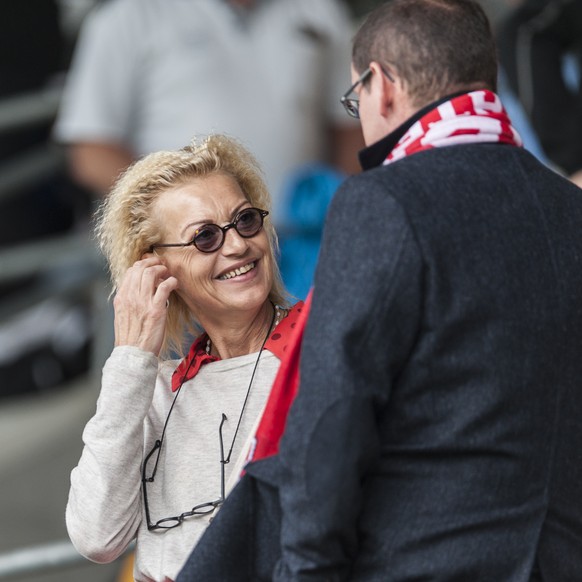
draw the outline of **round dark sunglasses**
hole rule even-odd
[[[211,253],[217,251],[223,246],[227,230],[234,228],[241,237],[245,238],[249,238],[253,237],[259,233],[263,226],[264,219],[270,212],[257,208],[252,207],[244,209],[237,214],[233,222],[221,227],[215,224],[205,224],[196,230],[191,241],[184,243],[173,243],[155,244],[151,245],[150,252],[157,248],[166,247],[179,247],[194,246],[200,251],[204,253]]]

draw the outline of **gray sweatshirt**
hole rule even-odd
[[[141,486],[141,463],[160,436],[175,394],[171,389],[172,374],[179,362],[175,360],[162,362],[152,354],[133,347],[116,347],[103,368],[102,386],[95,415],[87,424],[83,434],[84,448],[77,467],[73,469],[66,515],[68,532],[77,550],[88,559],[102,563],[110,562],[122,554],[132,540],[137,538],[134,575],[137,582],[174,580],[193,547],[214,515],[189,517],[175,529],[148,531],[144,513]],[[169,420],[154,481],[147,486],[151,522],[180,515],[198,504],[218,499],[220,495],[220,453],[219,428],[222,412],[228,417],[223,427],[224,456],[228,454],[258,353],[204,364],[197,375],[183,385]],[[280,363],[276,356],[265,350],[261,356],[229,464],[225,466],[230,489],[235,483]],[[150,476],[155,462],[155,453],[147,467]]]

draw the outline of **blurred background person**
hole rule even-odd
[[[151,153],[126,170],[99,211],[97,233],[110,267],[115,291],[115,348],[105,365],[97,411],[82,434],[85,446],[78,466],[73,470],[67,512],[67,530],[80,553],[97,562],[109,562],[119,557],[136,537],[135,578],[138,582],[174,579],[190,551],[231,488],[230,478],[239,476],[253,429],[264,407],[285,348],[285,338],[302,306],[289,310],[275,259],[276,235],[268,217],[272,202],[253,157],[235,141],[215,134],[203,142],[180,150]],[[182,361],[167,358],[174,351],[180,351],[193,329],[203,330]]]
[[[511,88],[523,106],[546,154],[552,164],[576,183],[582,187],[582,87],[580,83],[580,74],[582,66],[582,2],[578,0],[523,0],[504,17],[498,27],[498,41],[500,60],[505,70]]]
[[[83,24],[55,128],[55,138],[68,146],[71,171],[78,181],[93,192],[105,194],[118,174],[133,160],[152,151],[178,148],[196,134],[218,132],[236,136],[256,155],[265,172],[273,203],[275,225],[285,225],[281,200],[286,180],[295,169],[308,162],[325,162],[347,174],[358,171],[356,152],[363,144],[360,128],[343,118],[341,107],[334,97],[349,79],[349,43],[353,29],[348,8],[338,0],[111,0],[100,2]]]

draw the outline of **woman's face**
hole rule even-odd
[[[211,253],[203,253],[193,246],[157,249],[156,253],[179,283],[177,291],[198,321],[219,320],[233,316],[237,312],[254,311],[266,302],[273,283],[273,260],[267,235],[264,229],[252,238],[242,238],[234,227],[226,230],[224,243],[220,249]],[[194,178],[185,184],[161,193],[153,208],[155,218],[160,226],[160,243],[174,243],[191,241],[197,228],[212,223],[221,226],[231,223],[240,211],[251,206],[237,182],[227,174],[213,174],[204,177]]]

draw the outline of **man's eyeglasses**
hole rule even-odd
[[[166,247],[179,247],[194,246],[200,251],[204,253],[211,253],[220,249],[224,243],[227,230],[234,228],[241,237],[245,238],[249,238],[253,237],[259,233],[263,226],[264,219],[269,213],[268,211],[252,207],[244,209],[237,214],[233,222],[221,227],[215,224],[206,224],[197,229],[191,241],[184,243],[174,243],[154,244],[149,248],[152,253],[155,248]]]
[[[230,455],[226,461],[224,457],[224,451],[222,431],[223,425],[227,418],[223,412],[219,430],[220,447],[221,455],[220,461],[221,469],[221,491],[218,499],[196,505],[189,511],[183,513],[178,516],[164,518],[152,523],[149,508],[147,490],[147,484],[153,482],[156,474],[163,438],[156,440],[153,448],[147,456],[144,461],[142,469],[142,487],[145,513],[148,530],[165,529],[170,529],[179,526],[186,518],[198,515],[206,515],[211,513],[218,507],[224,503],[225,497],[225,466],[230,460]],[[157,449],[158,450],[154,467],[150,477],[147,477],[147,466],[150,459]]]
[[[373,72],[369,66],[352,85],[340,99],[340,101],[349,115],[354,118],[359,119],[359,97],[350,97],[350,96],[360,84],[365,83]],[[395,81],[392,75],[382,67],[381,68],[383,73],[393,84]]]

